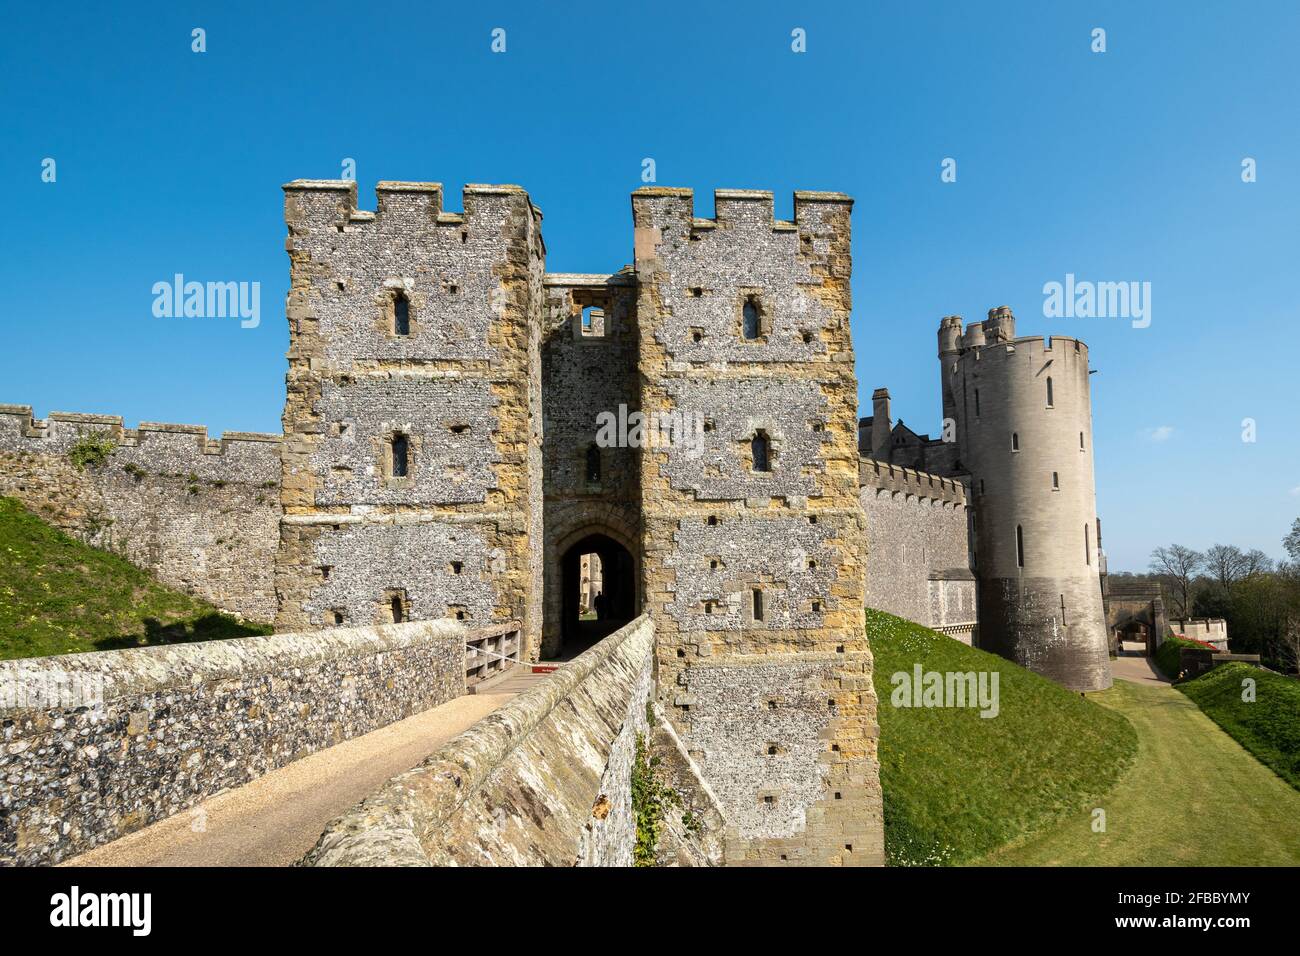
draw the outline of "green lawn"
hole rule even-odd
[[[1105,832],[1094,832],[1092,809],[1085,809],[993,853],[980,862],[993,865],[1183,866],[1300,865],[1300,795],[1222,731],[1183,694],[1167,686],[1142,686],[1118,680],[1111,690],[1089,696],[1116,714],[1126,716],[1138,733],[1137,758],[1112,790],[1093,805],[1105,811]]]
[[[1177,685],[1177,689],[1191,699],[1214,722],[1263,763],[1294,787],[1300,788],[1300,681],[1238,662],[1221,665],[1190,681]],[[1243,682],[1248,679],[1254,681],[1254,701],[1243,700]]]
[[[270,633],[270,626],[241,622],[202,601],[166,587],[119,556],[84,545],[42,521],[12,498],[0,498],[0,660],[189,641],[218,639]]]
[[[878,611],[867,611],[867,635],[875,658],[874,681],[879,700],[880,750],[887,856],[890,865],[956,864],[970,861],[1019,836],[1041,828],[1064,815],[1088,808],[1112,787],[1137,750],[1134,730],[1121,713],[1100,706],[998,656],[976,650],[922,627]],[[911,671],[918,661],[925,671],[998,673],[1000,710],[996,718],[981,718],[977,709],[893,707],[891,675]]]

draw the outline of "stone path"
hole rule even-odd
[[[510,700],[518,692],[500,687],[491,692],[469,695],[295,761],[240,787],[65,862],[66,866],[283,866],[293,864],[313,846],[329,822],[371,794],[390,778],[415,766],[442,745]]]
[[[1143,653],[1133,652],[1131,653],[1122,653],[1112,661],[1112,674],[1114,678],[1148,686],[1168,685],[1169,683],[1156,669],[1149,658]]]

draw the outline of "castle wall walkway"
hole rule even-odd
[[[383,785],[391,777],[411,769],[444,744],[515,697],[513,693],[463,696],[368,734],[315,753],[237,788],[204,801],[196,806],[68,861],[69,866],[290,866],[310,850],[330,822]]]

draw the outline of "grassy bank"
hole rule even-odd
[[[1300,682],[1276,673],[1238,662],[1221,665],[1189,682],[1177,685],[1177,689],[1188,697],[1212,720],[1243,747],[1292,786],[1300,790]],[[1243,700],[1246,680],[1254,681],[1253,700]]]
[[[993,865],[1042,866],[1300,866],[1300,795],[1215,725],[1184,695],[1169,686],[1143,686],[1118,679],[1112,689],[1089,697],[1129,720],[1138,734],[1138,755],[1113,789],[1094,804],[990,854],[981,863]],[[1104,822],[1094,813],[1103,809]]]
[[[1122,716],[998,656],[976,650],[923,627],[877,611],[867,611],[867,635],[875,658],[874,681],[879,700],[880,752],[888,863],[894,866],[965,863],[1069,813],[1085,808],[1112,787],[1138,747],[1133,729]],[[911,673],[918,662],[924,671],[997,673],[1000,703],[997,716],[983,719],[976,708],[892,706],[894,673]]]
[[[198,599],[166,587],[119,556],[87,546],[41,520],[10,498],[0,498],[0,659],[41,656],[271,633],[270,626],[241,622]]]

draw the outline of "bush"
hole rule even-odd
[[[1181,674],[1181,648],[1189,648],[1218,650],[1213,645],[1183,637],[1170,635],[1164,639],[1154,656],[1155,662],[1160,671],[1171,681],[1177,681]]]
[[[88,467],[94,469],[101,468],[116,449],[116,443],[111,436],[101,433],[81,435],[68,451],[68,457],[79,471],[83,471]]]

